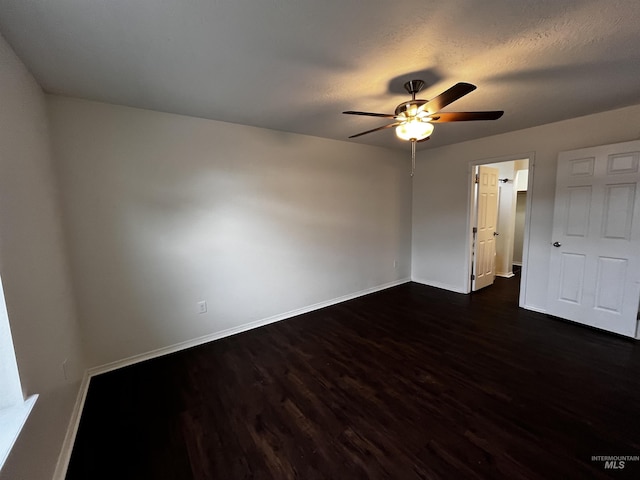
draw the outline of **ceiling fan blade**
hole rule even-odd
[[[498,119],[503,115],[504,111],[480,111],[476,112],[443,112],[437,113],[431,116],[430,123],[441,123],[463,121],[488,120],[494,120]]]
[[[395,115],[391,114],[371,113],[371,112],[349,111],[344,111],[343,114],[357,115],[366,116],[380,117],[387,118],[395,118]]]
[[[396,122],[391,124],[390,124],[380,127],[363,132],[347,137],[350,138],[354,138],[367,134],[375,132],[381,130],[394,127],[400,125],[400,122]]]
[[[425,138],[420,140],[417,140],[418,143],[426,142],[427,141],[432,137],[429,136]]]
[[[459,99],[476,89],[476,86],[468,83],[460,82],[450,88],[434,98],[428,101],[422,108],[432,114],[437,112],[446,107],[446,106]]]

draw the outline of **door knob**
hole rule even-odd
[[[497,236],[500,234],[497,232],[493,232],[493,236]]]
[[[561,245],[561,243],[560,243],[556,241],[556,242],[553,243],[553,246],[556,247],[560,247]]]

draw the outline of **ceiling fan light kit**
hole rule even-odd
[[[396,134],[400,139],[408,141],[419,141],[425,139],[430,136],[434,129],[434,125],[419,118],[412,118],[401,124],[396,127]]]
[[[344,114],[378,117],[394,119],[394,123],[386,125],[350,136],[350,139],[381,130],[395,127],[396,134],[400,139],[412,142],[412,177],[415,169],[415,142],[428,140],[434,129],[433,123],[444,123],[462,121],[485,120],[496,120],[503,115],[504,111],[462,112],[440,112],[443,108],[467,94],[476,89],[475,85],[461,82],[456,84],[431,100],[416,99],[416,94],[426,85],[423,80],[416,79],[405,82],[404,87],[412,97],[411,101],[404,102],[398,105],[395,110],[395,114],[386,114],[356,111],[343,111]]]

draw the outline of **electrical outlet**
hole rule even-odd
[[[199,314],[203,314],[207,312],[207,306],[206,301],[199,301],[197,304]]]
[[[69,380],[68,361],[68,359],[65,359],[62,363],[62,368],[65,381]]]
[[[397,269],[398,267],[398,261],[396,260],[394,260],[393,265],[394,269]]]

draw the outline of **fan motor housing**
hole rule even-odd
[[[409,117],[415,116],[419,108],[426,104],[429,101],[422,99],[418,99],[405,102],[398,105],[395,110],[395,115],[404,114]],[[413,114],[407,115],[407,111],[413,111]]]

